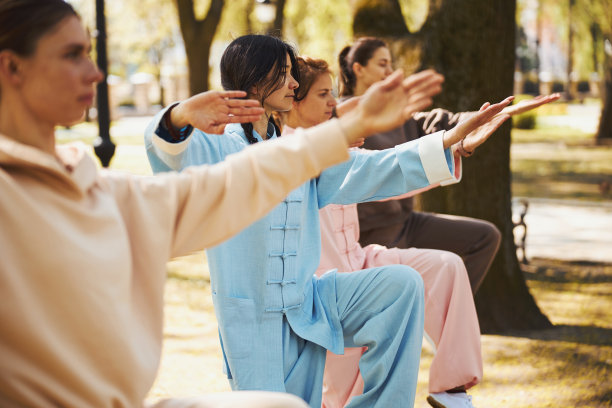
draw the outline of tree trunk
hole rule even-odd
[[[484,101],[498,101],[512,93],[514,61],[516,3],[512,0],[431,0],[429,15],[419,34],[422,42],[422,67],[433,67],[446,76],[443,93],[437,99],[437,105],[456,111],[477,110]],[[509,153],[510,149],[510,125],[505,125],[471,158],[464,161],[463,181],[455,186],[435,189],[420,196],[423,208],[428,211],[461,215],[488,220],[496,224],[502,233],[502,243],[498,254],[476,297],[476,303],[482,332],[497,332],[550,327],[551,323],[540,311],[527,287],[517,259],[513,235],[511,205]],[[362,21],[355,19],[354,32],[376,35],[371,28],[357,25]],[[400,9],[397,0],[376,0],[389,4],[388,10]],[[405,25],[399,34],[409,32]],[[390,32],[382,31],[388,39]],[[397,16],[387,16],[391,20]]]
[[[206,15],[203,19],[197,19],[194,12],[193,4],[193,0],[176,0],[180,26],[182,35],[184,41],[188,64],[190,93],[192,95],[209,90],[209,64],[210,50],[215,33],[220,20],[224,4],[224,0],[212,0],[208,11]]]
[[[610,55],[606,55],[605,62],[605,75],[602,88],[602,98],[603,106],[598,130],[596,138],[598,144],[608,143],[612,143],[612,54]]]

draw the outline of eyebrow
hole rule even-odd
[[[87,46],[86,46],[81,43],[73,43],[65,45],[64,48],[65,51],[76,51],[80,52],[85,51],[88,53],[92,51],[92,46],[90,42]]]

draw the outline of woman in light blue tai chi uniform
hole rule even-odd
[[[313,407],[320,407],[326,350],[341,354],[345,347],[369,347],[359,362],[364,382],[364,394],[352,400],[350,407],[411,407],[414,401],[423,327],[423,285],[419,274],[404,265],[389,266],[348,274],[327,273],[320,278],[314,276],[320,254],[319,208],[331,203],[346,204],[390,197],[453,178],[454,166],[450,146],[490,119],[503,108],[505,102],[480,112],[456,130],[434,134],[389,150],[352,152],[348,161],[327,170],[295,190],[266,216],[226,242],[208,250],[212,292],[228,376],[233,389],[286,391],[302,397]],[[235,39],[225,51],[220,65],[223,88],[243,90],[262,103],[267,115],[263,120],[245,125],[227,125],[223,135],[212,135],[190,128],[191,118],[198,114],[188,100],[160,112],[147,129],[145,139],[149,159],[154,172],[180,170],[192,165],[219,162],[253,144],[278,137],[278,129],[270,117],[270,112],[290,109],[299,82],[294,50],[281,40],[270,36],[249,35]],[[430,96],[438,92],[441,78],[434,73],[424,72],[404,81],[413,83],[403,91],[413,103],[404,108],[398,105],[404,117],[430,103]],[[394,127],[381,116],[371,123],[372,118],[364,118],[362,126]],[[337,119],[321,126],[339,127]],[[397,80],[398,73],[388,80]]]

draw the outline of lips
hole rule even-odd
[[[89,93],[87,94],[82,95],[77,99],[81,102],[87,104],[92,104],[93,102],[94,97],[94,93]]]

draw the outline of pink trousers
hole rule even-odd
[[[461,258],[451,252],[436,250],[411,248],[407,249],[389,248],[378,245],[370,245],[364,248],[366,254],[363,269],[393,264],[401,264],[409,266],[418,271],[423,278],[425,290],[425,332],[435,345],[435,354],[430,368],[429,379],[429,393],[441,392],[463,385],[468,388],[478,383],[482,377],[482,367],[480,331],[467,272]],[[344,355],[338,355],[328,352],[324,377],[323,401],[322,406],[326,408],[337,408],[345,406],[352,396],[362,394],[363,384],[359,371],[358,363],[363,350],[356,348],[347,348]]]

